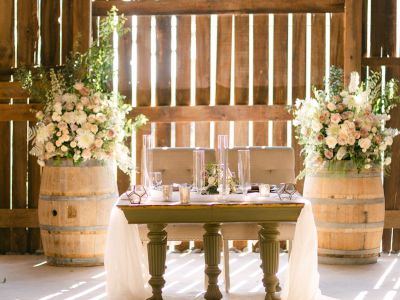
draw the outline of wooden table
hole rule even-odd
[[[228,223],[243,222],[256,223],[260,225],[259,235],[261,266],[264,275],[262,279],[266,294],[265,299],[270,300],[280,299],[276,291],[278,280],[276,275],[279,265],[279,256],[280,246],[277,238],[279,234],[278,227],[279,222],[296,222],[305,203],[297,201],[289,202],[271,201],[260,203],[248,203],[244,202],[238,203],[191,203],[187,205],[164,202],[156,203],[152,202],[138,205],[130,205],[128,201],[120,200],[117,206],[124,212],[129,224],[147,224],[149,231],[148,236],[149,240],[148,249],[149,272],[151,276],[149,283],[152,288],[153,296],[148,299],[155,300],[162,300],[162,289],[165,284],[164,278],[167,244],[167,232],[164,230],[168,224],[179,223],[200,223],[204,224],[205,233],[203,237],[205,254],[205,261],[206,267],[205,272],[208,277],[208,286],[204,298],[208,300],[218,300],[223,298],[218,286],[218,277],[221,272],[218,266],[221,257],[220,248],[221,237],[220,232],[221,223]]]

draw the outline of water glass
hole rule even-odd
[[[224,197],[228,195],[229,194],[228,173],[228,167],[229,169],[228,162],[228,136],[226,135],[218,135],[218,150],[217,154],[219,171],[219,184],[218,189],[220,196]]]
[[[251,188],[250,177],[250,150],[246,149],[248,150],[238,150],[238,167],[239,187],[240,189],[244,195],[247,195],[248,190]]]
[[[179,186],[179,188],[180,200],[181,204],[188,204],[190,200],[190,189],[191,191],[190,185],[187,184],[183,184]]]
[[[163,201],[172,201],[173,190],[173,186],[171,185],[162,185],[162,191]]]
[[[259,184],[259,188],[260,196],[263,197],[269,197],[270,195],[270,185],[268,184]]]
[[[193,153],[193,190],[198,193],[202,193],[201,192],[205,184],[204,182],[205,180],[204,175],[205,177],[205,151],[203,150],[194,150]]]

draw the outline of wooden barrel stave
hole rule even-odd
[[[304,197],[312,202],[318,233],[318,249],[319,262],[329,264],[366,264],[376,262],[379,252],[383,228],[384,212],[384,197],[381,176],[379,169],[364,170],[359,173],[349,166],[344,173],[343,168],[329,169],[326,165],[313,170],[312,174],[306,176],[304,188]]]
[[[115,176],[115,171],[112,164],[105,164],[98,162],[92,162],[77,166],[65,164],[58,166],[46,165],[43,170],[39,202],[39,219],[43,246],[48,263],[53,265],[74,266],[90,266],[103,264],[104,249],[106,238],[106,231],[111,209],[118,197]]]

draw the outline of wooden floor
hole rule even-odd
[[[8,256],[0,256],[0,300],[7,300],[56,300],[60,299],[71,300],[90,300],[107,299],[105,292],[105,273],[103,267],[83,268],[70,268],[52,267],[47,265],[43,256],[22,255],[18,256],[6,255]],[[400,299],[400,257],[396,255],[383,255],[379,260],[379,264],[364,266],[326,266],[320,265],[321,282],[320,284],[323,294],[343,300],[389,300]],[[203,277],[203,254],[186,253],[182,254],[168,254],[165,295],[165,300],[179,300],[202,299]],[[244,299],[259,300],[264,299],[262,294],[260,262],[257,254],[251,253],[231,254],[231,295],[224,295],[224,299],[235,300]],[[281,258],[280,279],[284,272],[287,260],[286,254],[282,254]]]

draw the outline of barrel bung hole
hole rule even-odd
[[[52,212],[52,214],[54,217],[57,216],[58,213],[56,209],[53,209]]]

